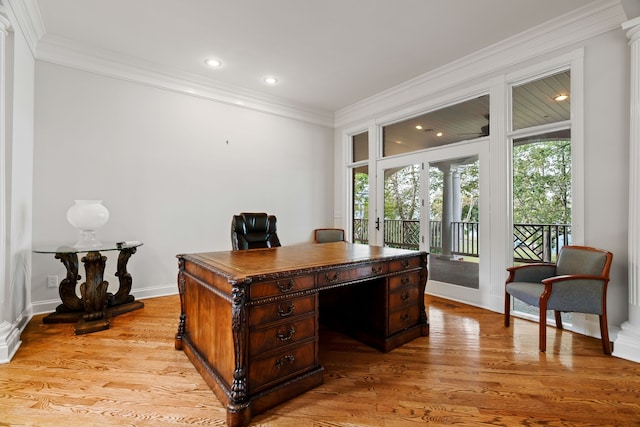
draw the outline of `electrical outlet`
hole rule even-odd
[[[58,276],[56,275],[51,275],[47,277],[47,287],[50,288],[57,288],[58,286]]]

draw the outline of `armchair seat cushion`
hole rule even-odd
[[[539,306],[540,298],[545,287],[541,283],[523,282],[511,282],[506,285],[506,291],[514,297],[532,306]]]
[[[553,290],[547,302],[547,310],[554,310],[566,312],[573,312],[593,314],[602,314],[602,303],[603,285],[602,281],[594,280],[569,280],[564,282],[558,282],[553,284]],[[528,304],[536,307],[540,307],[540,299],[545,288],[545,285],[541,283],[523,282],[511,282],[506,284],[506,292],[512,296]],[[581,290],[576,293],[576,289]]]

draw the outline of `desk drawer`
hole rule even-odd
[[[421,259],[418,255],[413,257],[400,259],[389,262],[389,273],[397,272],[402,271],[418,268],[421,266]]]
[[[267,323],[289,319],[311,312],[314,312],[316,307],[316,294],[305,297],[285,300],[274,303],[254,306],[250,308],[249,320],[249,324],[251,328],[262,325]]]
[[[401,288],[409,286],[419,286],[421,278],[420,277],[420,271],[409,272],[411,273],[400,274],[396,275],[389,278],[389,292],[392,292]]]
[[[316,362],[316,342],[309,342],[263,358],[252,358],[250,362],[249,371],[249,393],[254,394],[265,388],[275,382],[283,380],[300,372],[315,366]]]
[[[389,294],[389,310],[393,311],[404,308],[419,302],[420,293],[420,289],[416,286],[408,286],[398,290]]]
[[[418,324],[420,311],[418,306],[419,305],[415,304],[408,307],[395,311],[390,312],[389,319],[389,335],[399,332],[407,328]]]
[[[285,278],[280,280],[265,282],[259,282],[251,284],[250,289],[250,300],[254,300],[265,297],[288,294],[304,290],[312,289],[314,286],[314,275],[309,275],[307,276],[300,276]]]
[[[381,262],[357,267],[334,269],[328,270],[317,274],[317,282],[319,287],[327,286],[335,284],[348,282],[379,275],[383,275],[387,273],[388,269],[387,263]]]
[[[249,351],[251,356],[258,355],[266,351],[292,345],[308,338],[314,337],[316,332],[316,321],[315,314],[311,314],[307,317],[292,321],[279,323],[262,329],[256,329],[251,331]]]

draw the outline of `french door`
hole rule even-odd
[[[420,153],[380,160],[377,167],[376,238],[379,245],[419,250],[429,252],[429,279],[426,291],[444,297],[480,303],[488,291],[490,237],[489,226],[489,142],[485,139],[433,149]]]

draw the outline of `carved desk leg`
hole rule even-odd
[[[65,267],[67,272],[66,277],[59,283],[59,293],[62,303],[57,307],[55,312],[43,318],[43,323],[74,323],[81,317],[84,310],[84,306],[81,299],[76,295],[76,289],[77,281],[82,278],[78,273],[78,258],[76,253],[56,253],[55,258],[60,260]]]
[[[177,281],[180,299],[181,312],[179,322],[178,330],[175,337],[175,341],[174,346],[176,350],[183,350],[183,345],[182,341],[184,336],[185,330],[185,318],[186,320],[184,297],[185,288],[184,267],[185,262],[183,258],[179,257],[178,258],[179,267],[178,272]]]
[[[108,329],[109,327],[109,320],[106,314],[107,294],[108,282],[103,280],[104,271],[107,257],[101,255],[98,251],[88,252],[82,259],[86,272],[86,281],[80,285],[80,290],[85,311],[82,317],[76,325],[75,333],[78,335]]]
[[[247,341],[246,308],[246,289],[244,283],[237,283],[233,285],[231,292],[232,298],[232,329],[234,345],[235,363],[235,369],[233,375],[233,381],[227,407],[227,425],[232,426],[240,426],[247,425],[251,417],[251,403],[248,397],[247,384],[247,349],[248,345]]]
[[[126,269],[129,258],[137,251],[136,247],[127,247],[120,250],[117,263],[117,271],[115,275],[119,278],[119,286],[118,290],[115,294],[107,293],[107,301],[109,309],[109,313],[114,316],[120,314],[144,307],[143,303],[135,300],[134,296],[130,294],[132,286],[132,276]]]
[[[424,301],[425,291],[426,285],[428,278],[428,259],[427,255],[422,255],[421,264],[422,269],[421,272],[421,279],[420,294],[421,298],[420,305],[420,314],[421,336],[429,336],[429,324]]]

